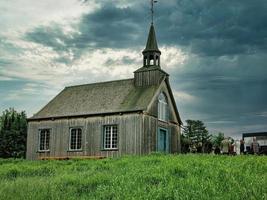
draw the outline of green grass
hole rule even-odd
[[[151,199],[155,200],[174,199],[186,199],[190,200],[195,199],[210,199],[214,200],[219,199],[244,199],[267,200],[267,156],[237,156],[233,157],[223,156],[201,155],[165,155],[153,154],[153,155],[141,157],[126,157],[114,159],[96,160],[45,161],[5,160],[0,160],[0,199],[25,199],[42,199],[46,200],[51,199],[124,199]]]

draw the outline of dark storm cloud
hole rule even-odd
[[[166,5],[160,8],[158,22],[161,33],[162,42],[173,44],[173,40],[177,44],[191,47],[192,52],[203,55],[218,56],[245,53],[249,53],[258,50],[267,50],[267,42],[266,38],[267,32],[267,11],[267,1],[263,0],[257,0],[253,1],[247,0],[238,0],[234,1],[222,0],[218,1],[210,0],[195,0],[191,1],[181,0],[170,5]]]
[[[60,43],[59,40],[63,42],[65,42],[69,40],[67,36],[65,36],[62,29],[63,28],[56,24],[52,24],[48,27],[49,26],[42,26],[35,28],[32,32],[28,32],[25,37],[28,40],[45,45],[45,46],[52,47],[54,50],[59,51],[64,51],[68,49],[64,43]]]
[[[218,1],[210,0],[183,0],[173,1],[171,0],[167,2],[160,2],[156,7],[156,27],[159,39],[161,45],[165,44],[182,46],[190,49],[194,53],[202,55],[215,56],[243,54],[248,54],[267,50],[267,1],[263,0],[238,0],[234,1],[222,0]],[[77,28],[81,32],[71,39],[64,36],[59,27],[53,26],[50,28],[40,27],[27,34],[27,38],[34,41],[54,48],[58,50],[65,49],[54,38],[60,38],[68,46],[80,49],[85,49],[88,47],[103,47],[122,48],[139,45],[144,45],[145,41],[145,35],[149,21],[149,10],[147,5],[138,1],[130,7],[118,8],[115,3],[107,1],[101,1],[101,7],[94,12],[83,16],[80,23]]]
[[[82,34],[79,39],[83,41],[93,41],[99,47],[110,47],[117,48],[133,46],[140,43],[140,37],[144,37],[143,36],[140,31],[140,25],[143,21],[142,16],[143,13],[133,8],[118,8],[112,5],[104,5],[101,9],[92,14],[86,15],[83,17],[80,26],[80,30]],[[83,48],[82,42],[80,43],[82,48]]]
[[[25,35],[25,39],[50,47],[59,52],[66,52],[72,50],[75,58],[79,58],[82,53],[90,51],[92,49],[104,47],[117,48],[127,48],[137,46],[139,46],[144,43],[145,37],[141,29],[140,24],[144,23],[142,10],[135,7],[118,8],[111,4],[107,5],[103,4],[101,8],[92,13],[83,15],[79,24],[74,27],[79,33],[72,33],[71,37],[68,35],[64,34],[62,27],[57,24],[51,24],[49,27],[43,26],[38,27],[29,32]],[[64,62],[64,58],[60,58],[55,61]]]
[[[194,118],[203,120],[213,128],[228,127],[227,123],[231,123],[230,127],[236,126],[236,134],[240,134],[241,128],[246,127],[245,132],[251,131],[255,131],[254,125],[261,125],[258,129],[262,128],[262,130],[266,129],[267,115],[260,115],[256,113],[266,113],[267,109],[267,94],[266,90],[267,86],[267,68],[266,70],[267,57],[262,54],[255,55],[240,55],[230,59],[227,57],[195,57],[190,59],[181,70],[174,70],[170,73],[171,75],[172,84],[177,91],[185,91],[189,94],[195,97],[195,101],[190,103],[177,100],[180,107],[180,109],[186,118]],[[247,127],[251,124],[251,128]]]

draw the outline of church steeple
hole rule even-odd
[[[160,66],[160,58],[161,52],[158,48],[156,36],[155,29],[153,23],[152,23],[150,27],[150,29],[146,45],[146,47],[142,53],[143,53],[143,63],[144,67],[155,66],[161,67]]]
[[[134,85],[137,87],[145,87],[153,85],[159,85],[165,77],[167,80],[169,75],[161,69],[160,64],[160,60],[161,52],[158,47],[155,30],[153,23],[154,5],[157,1],[155,0],[151,0],[151,24],[147,41],[146,46],[142,53],[143,55],[143,67],[140,68],[134,72]]]

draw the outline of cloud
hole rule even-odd
[[[40,95],[40,89],[42,90],[42,94],[44,94],[44,92],[43,88],[46,88],[48,93],[51,89],[44,86],[40,84],[32,83],[28,82],[30,83],[27,83],[23,84],[23,87],[9,91],[9,94],[3,99],[6,101],[16,100],[20,99],[20,100],[24,99],[26,100],[30,97],[37,96],[35,95]]]
[[[0,76],[0,81],[10,81],[15,80],[9,77],[4,76]]]
[[[267,87],[267,71],[265,63],[267,62],[265,54],[260,54],[248,55],[213,57],[206,57],[194,55],[189,55],[182,66],[169,71],[172,86],[175,91],[184,91],[195,97],[197,101],[190,101],[190,98],[182,100],[182,97],[176,99],[183,120],[190,118],[203,120],[212,132],[224,131],[229,135],[239,135],[243,132],[264,131],[267,118],[264,113],[267,109],[266,98],[267,100],[267,93],[265,91]],[[253,129],[253,124],[257,125],[258,129]]]
[[[93,11],[98,5],[93,1],[88,2],[88,6],[85,7],[82,3],[76,0],[67,0],[69,1],[61,0],[57,0],[56,5],[54,0],[39,1],[31,0],[23,1],[13,0],[11,1],[7,1],[1,2],[0,6],[1,18],[0,24],[2,30],[4,30],[1,34],[9,35],[15,32],[15,31],[24,32],[33,27],[37,25],[44,24],[48,25],[52,22],[62,23],[63,22],[76,19],[80,17],[83,13]]]
[[[226,0],[217,1],[209,0],[194,0],[189,2],[185,0],[177,0],[166,4],[164,3],[158,11],[159,15],[157,23],[164,32],[161,36],[160,39],[168,44],[172,44],[175,43],[189,49],[192,53],[200,55],[209,56],[235,55],[238,54],[250,54],[258,51],[262,51],[266,52],[267,42],[265,35],[267,30],[266,21],[267,13],[266,15],[267,3],[263,0],[257,0],[252,2],[248,0],[239,0],[230,2]]]
[[[49,24],[49,26],[38,26],[27,32],[25,36],[27,40],[41,44],[45,46],[50,47],[57,51],[65,51],[71,48],[76,53],[75,57],[79,57],[83,52],[91,48],[126,48],[140,45],[140,37],[143,36],[140,32],[140,28],[138,22],[142,20],[141,12],[139,10],[128,7],[116,7],[112,4],[104,4],[93,12],[90,12],[82,15],[78,23],[69,23],[69,29],[78,31],[66,34],[65,35],[62,24]]]
[[[258,113],[255,115],[262,117],[267,117],[267,111],[263,111]]]
[[[177,98],[177,101],[185,101],[189,102],[188,101],[192,102],[196,100],[196,99],[197,98],[192,95],[183,91],[175,91],[174,94],[176,100]]]
[[[241,0],[230,2],[225,0],[219,1],[206,0],[198,1],[194,0],[190,2],[184,0],[172,1],[161,3],[156,7],[156,27],[158,31],[158,36],[161,46],[168,45],[175,45],[179,48],[191,53],[202,56],[231,56],[243,54],[249,55],[261,52],[266,52],[267,48],[267,40],[265,36],[267,33],[266,16],[267,3],[263,0],[257,0],[252,3],[246,0]],[[66,34],[62,34],[64,25],[50,24],[47,26],[36,27],[26,34],[26,38],[31,41],[36,42],[51,47],[56,50],[62,50],[69,51],[70,47],[74,53],[74,57],[78,57],[89,48],[118,48],[139,47],[144,45],[146,38],[147,26],[149,22],[149,13],[148,5],[141,1],[112,1],[112,3],[105,1],[98,1],[94,10],[91,9],[89,13],[84,13],[80,16],[80,20],[69,24],[70,29],[78,31],[69,38]],[[96,1],[87,1],[83,4],[91,3]]]

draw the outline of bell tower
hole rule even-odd
[[[161,69],[161,65],[160,60],[161,52],[158,47],[155,30],[153,20],[154,10],[154,6],[155,0],[151,0],[151,17],[152,19],[150,28],[147,41],[146,46],[142,53],[143,55],[143,67],[140,68],[134,72],[134,80],[135,86],[140,87],[146,86],[157,85],[161,83],[162,79],[166,76],[168,77],[169,75]]]
[[[143,55],[143,66],[145,67],[156,66],[160,68],[160,58],[161,52],[158,48],[157,42],[156,35],[155,31],[154,26],[155,25],[151,24],[149,33],[147,41],[146,47],[143,51],[142,53]]]

